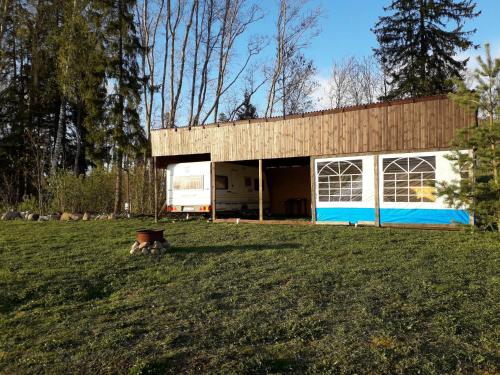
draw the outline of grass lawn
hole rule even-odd
[[[213,224],[198,222],[161,223],[174,248],[160,260],[142,256],[131,257],[128,252],[137,228],[152,226],[149,220],[103,222],[0,222],[0,373],[146,373],[336,373],[498,373],[500,357],[500,235],[489,233],[448,232],[365,228]]]

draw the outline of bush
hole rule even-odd
[[[109,212],[113,209],[114,195],[114,174],[101,169],[96,169],[86,176],[76,176],[72,173],[64,171],[56,174],[49,178],[48,184],[50,197],[50,206],[52,210],[57,211],[84,212],[82,211],[103,212]]]
[[[72,172],[62,171],[50,177],[48,181],[49,208],[53,211],[83,212],[87,211],[102,213],[112,212],[114,207],[116,170],[109,171],[102,168],[98,168],[83,176],[75,176]],[[136,214],[152,214],[154,210],[154,176],[153,169],[149,170],[143,165],[137,165],[123,173],[122,194],[122,203],[130,202],[130,212]],[[165,181],[162,171],[158,170],[157,177],[159,194],[158,199],[161,205],[164,200],[165,192]]]
[[[40,207],[39,208],[39,203],[37,198],[31,195],[24,197],[21,203],[19,203],[18,208],[19,211],[24,212],[22,211],[38,212]]]

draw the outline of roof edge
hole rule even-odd
[[[438,95],[424,96],[393,100],[389,101],[344,107],[334,108],[287,115],[283,116],[265,117],[261,117],[253,119],[241,120],[237,120],[226,122],[220,122],[191,126],[183,126],[172,128],[160,128],[152,129],[152,131],[167,130],[175,131],[180,130],[190,130],[194,128],[216,127],[232,125],[246,124],[271,122],[287,120],[299,118],[310,117],[346,112],[384,107],[389,107],[394,105],[398,105],[436,100],[448,99],[448,94],[440,94]]]

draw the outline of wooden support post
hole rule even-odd
[[[375,211],[375,226],[380,227],[380,189],[379,168],[379,155],[375,155],[374,158],[374,189]]]
[[[156,157],[153,158],[154,179],[154,207],[155,223],[159,222],[158,221],[158,195],[157,176],[157,172]]]
[[[311,221],[312,223],[316,223],[316,187],[315,174],[316,176],[315,169],[315,158],[311,156],[310,159],[310,174],[311,196]]]
[[[212,218],[212,222],[215,222],[216,218],[216,171],[215,162],[211,162],[211,210],[212,210],[211,214]]]
[[[263,163],[262,159],[259,159],[259,220],[263,222],[264,217],[263,206]]]
[[[474,193],[475,193],[476,185],[475,181],[476,159],[474,151],[474,150],[470,149],[468,153],[469,153],[469,156],[472,160],[472,164],[469,169],[469,178],[472,184],[473,193]],[[476,199],[473,194],[472,202],[471,203],[471,207],[468,207],[469,211],[469,224],[474,228],[475,222],[476,200]],[[476,114],[476,119],[477,117],[477,112]]]

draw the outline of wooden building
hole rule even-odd
[[[475,114],[467,112],[445,96],[435,96],[271,118],[247,120],[201,126],[170,129],[159,129],[152,132],[152,153],[158,167],[163,168],[172,163],[210,161],[215,172],[218,163],[228,162],[254,164],[259,167],[260,176],[266,175],[270,191],[272,209],[279,213],[286,209],[283,204],[294,200],[305,205],[312,222],[339,222],[385,224],[432,224],[469,223],[469,217],[465,210],[457,210],[446,207],[441,199],[435,196],[432,182],[460,178],[445,157],[451,141],[459,129],[471,126],[475,120]],[[212,185],[212,211],[215,219],[217,199],[215,190]],[[265,219],[261,203],[259,220]],[[259,190],[262,197],[262,177]]]

